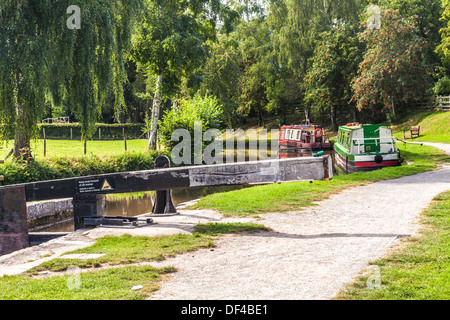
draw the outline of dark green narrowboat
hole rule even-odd
[[[334,162],[337,168],[347,174],[360,171],[368,171],[378,169],[389,166],[397,166],[401,165],[401,160],[400,153],[397,147],[395,139],[392,135],[391,128],[377,124],[370,124],[348,123],[347,125],[339,127],[337,140],[334,146]]]

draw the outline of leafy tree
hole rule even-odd
[[[271,36],[275,50],[279,52],[278,58],[279,64],[283,66],[283,74],[288,75],[288,78],[282,77],[281,79],[290,79],[284,84],[289,84],[290,88],[295,90],[301,94],[297,101],[297,109],[302,106],[307,116],[309,113],[309,108],[303,100],[304,94],[306,89],[304,79],[313,60],[309,59],[313,56],[320,34],[331,30],[338,25],[343,24],[348,24],[353,25],[359,22],[359,15],[369,1],[362,0],[271,0],[269,7],[268,22],[273,36]],[[279,84],[283,83],[278,81]]]
[[[278,53],[273,44],[272,31],[266,17],[263,15],[248,21],[242,22],[236,29],[244,63],[244,69],[241,81],[240,103],[238,111],[241,115],[246,116],[252,113],[258,115],[258,126],[264,126],[264,113],[279,114],[285,115],[288,108],[289,94],[286,93],[290,84],[288,80],[289,76],[287,65],[280,63],[280,58]]]
[[[359,68],[358,74],[352,85],[354,92],[354,100],[359,110],[366,108],[373,108],[395,118],[398,108],[404,107],[408,103],[422,99],[427,95],[430,85],[427,68],[421,59],[421,55],[426,47],[425,41],[417,35],[417,28],[413,22],[403,18],[396,10],[381,10],[381,30],[366,30],[360,34],[360,39],[368,46]],[[381,106],[381,110],[377,109]]]
[[[331,123],[334,131],[337,131],[338,127],[336,116],[338,110],[350,112],[354,112],[355,108],[354,104],[349,103],[352,97],[351,82],[356,75],[358,70],[358,66],[362,56],[362,49],[357,37],[358,30],[349,25],[341,25],[328,32],[323,33],[312,58],[313,62],[305,79],[307,84],[306,97],[307,102],[311,104],[316,111],[326,112],[330,115]]]
[[[360,0],[272,0],[270,3],[270,12],[269,16],[270,24],[274,34],[274,41],[277,48],[286,59],[288,64],[293,68],[303,77],[306,73],[308,68],[308,60],[313,55],[316,41],[322,32],[329,31],[337,24],[343,23],[350,24],[356,24],[359,20],[359,15],[368,1]]]
[[[50,100],[54,106],[67,105],[76,114],[82,125],[82,139],[86,140],[95,130],[95,124],[100,107],[110,92],[114,92],[116,109],[123,105],[123,89],[124,71],[123,58],[131,37],[131,29],[140,7],[140,0],[115,0],[107,2],[96,0],[77,0],[80,10],[80,29],[69,29],[67,25],[67,10],[72,3],[67,0],[25,0],[23,1],[2,1],[0,5],[0,121],[7,124],[2,133],[3,139],[7,139],[9,135],[15,134],[15,155],[19,156],[19,149],[30,148],[30,139],[37,134],[37,123],[41,118],[45,110],[46,101]]]
[[[428,45],[423,52],[423,56],[425,63],[434,67],[436,73],[440,73],[441,62],[439,56],[436,52],[437,47],[441,41],[439,30],[444,27],[445,23],[440,19],[443,13],[442,0],[381,0],[377,2],[382,8],[398,10],[402,17],[415,21],[417,27],[415,31]]]
[[[442,57],[443,63],[449,70],[450,68],[450,12],[450,0],[442,0],[443,13],[442,14],[441,20],[445,23],[443,27],[438,31],[441,33],[441,41],[436,50],[438,54]]]
[[[241,90],[239,100],[239,105],[238,112],[244,116],[248,116],[250,112],[255,112],[258,116],[258,126],[263,125],[263,117],[262,115],[264,108],[268,103],[266,95],[267,65],[266,57],[270,52],[270,41],[269,30],[263,16],[240,24],[237,28],[237,36],[243,57],[244,69],[241,81]]]
[[[239,106],[239,98],[241,90],[241,82],[242,74],[244,70],[243,59],[238,42],[234,40],[231,36],[221,35],[217,42],[211,42],[211,52],[210,56],[206,61],[202,71],[203,81],[200,88],[201,95],[212,95],[216,97],[223,108],[223,114],[226,125],[230,128],[237,123],[240,117],[237,111]]]
[[[138,63],[147,67],[149,71],[158,76],[154,93],[150,125],[149,149],[155,148],[157,127],[162,100],[178,90],[183,77],[188,77],[203,64],[208,54],[208,48],[205,42],[209,39],[215,39],[216,31],[216,24],[220,14],[226,30],[229,26],[229,21],[234,17],[234,13],[219,0],[194,0],[190,1],[172,0],[146,0],[146,9],[144,15],[144,19],[134,40],[133,51],[133,57]]]

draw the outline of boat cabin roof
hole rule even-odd
[[[314,130],[318,128],[322,128],[321,126],[315,125],[284,125],[279,129],[284,130],[292,129],[295,130],[303,130],[305,129]]]
[[[339,130],[340,129],[348,131],[357,130],[363,128],[373,129],[382,128],[389,128],[387,129],[391,128],[387,126],[383,126],[379,124],[365,124],[353,123],[349,123],[343,126],[339,126]]]

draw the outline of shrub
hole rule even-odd
[[[175,112],[171,110],[165,113],[163,117],[159,122],[159,128],[158,135],[160,143],[170,151],[171,149],[180,142],[170,140],[174,131],[178,129],[184,129],[188,131],[193,140],[194,134],[194,123],[198,121],[202,123],[202,138],[205,131],[212,128],[221,128],[223,110],[215,98],[207,96],[203,97],[197,96],[192,99],[186,100],[182,100],[179,107]],[[202,140],[202,151],[205,146],[204,142]],[[191,150],[191,158],[193,155],[195,151]]]
[[[5,179],[5,185],[66,178],[109,173],[154,169],[155,158],[160,155],[168,155],[168,152],[156,151],[149,151],[144,153],[131,153],[129,152],[121,154],[100,157],[96,155],[72,157],[52,157],[45,159],[35,160],[27,164],[14,161],[6,161],[4,165],[0,166],[0,175],[3,175]]]
[[[440,95],[446,95],[450,94],[450,78],[446,77],[440,78],[433,88],[434,94],[439,96]]]

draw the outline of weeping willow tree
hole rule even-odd
[[[14,148],[16,157],[20,155],[20,149],[30,149],[30,140],[38,135],[37,124],[41,119],[45,111],[45,104],[51,102],[53,106],[67,105],[74,111],[81,124],[82,140],[86,141],[95,131],[95,125],[99,112],[107,97],[113,93],[115,98],[115,109],[117,113],[124,105],[123,90],[122,86],[126,78],[124,66],[124,57],[129,46],[133,24],[139,15],[142,0],[79,0],[75,1],[63,0],[24,0],[18,1],[0,0],[0,120],[2,124],[0,134],[3,141],[14,135],[15,141]],[[76,5],[79,11],[70,11],[70,5]]]

